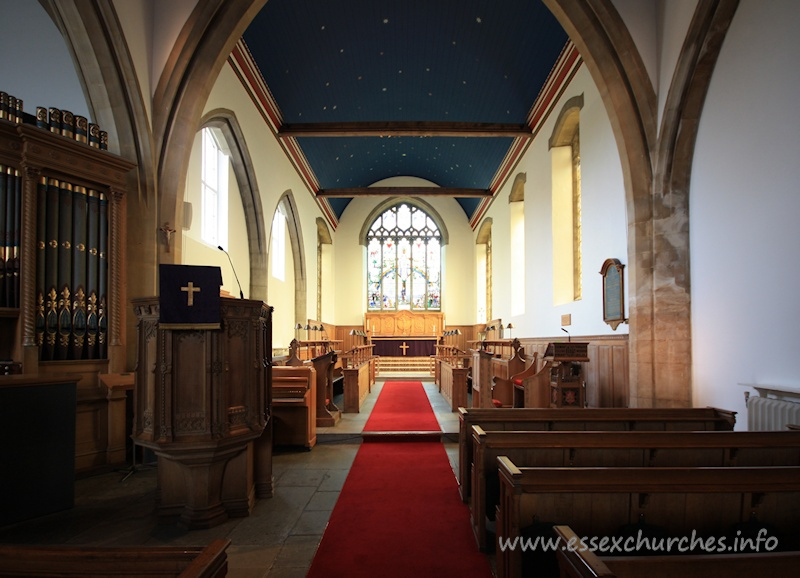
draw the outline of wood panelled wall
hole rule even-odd
[[[628,350],[629,344],[628,335],[608,335],[604,336],[573,336],[572,340],[578,342],[589,342],[588,353],[590,361],[582,363],[586,382],[586,392],[587,404],[591,407],[628,407],[629,393],[629,357]],[[530,356],[538,351],[540,363],[548,343],[556,341],[564,341],[563,338],[554,339],[540,338],[519,338],[526,354]]]

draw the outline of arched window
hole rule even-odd
[[[476,240],[477,249],[476,254],[476,289],[477,301],[476,305],[477,311],[476,322],[485,324],[492,316],[492,226],[493,222],[491,218],[486,218],[478,230]]]
[[[228,184],[229,158],[223,145],[224,140],[217,135],[213,129],[206,127],[202,129],[202,227],[201,233],[203,241],[212,246],[228,246]]]
[[[552,196],[554,304],[561,305],[582,299],[581,171],[580,166],[580,111],[583,105],[583,94],[567,100],[558,118],[549,142],[552,166]]]
[[[422,209],[407,203],[399,203],[380,214],[370,226],[367,235],[367,283],[368,311],[408,309],[413,310],[441,310],[441,234],[434,220]]]
[[[512,265],[512,276],[509,280],[511,295],[511,316],[519,316],[525,313],[525,258],[525,228],[524,205],[526,173],[518,173],[515,178],[509,198],[510,244],[510,257]],[[518,273],[521,266],[522,274]]]

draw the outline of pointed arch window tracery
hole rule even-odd
[[[432,218],[423,210],[408,203],[399,203],[380,214],[370,226],[367,236],[367,285],[368,311],[390,310],[441,310],[441,232]]]

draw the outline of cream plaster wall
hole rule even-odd
[[[275,307],[273,314],[273,326],[272,341],[273,349],[280,349],[287,348],[295,335],[294,327],[296,323],[294,303],[295,283],[291,244],[288,231],[284,233],[284,251],[285,275],[282,280],[272,276],[272,259],[275,253],[271,241],[272,236],[270,233],[270,246],[269,259],[267,265],[268,287],[268,300],[269,304],[276,303],[284,304],[288,306]]]
[[[690,206],[694,406],[716,405],[740,412],[737,421],[739,430],[747,425],[742,382],[800,387],[800,301],[796,292],[800,284],[800,261],[796,255],[800,242],[800,180],[797,169],[800,146],[800,117],[795,113],[800,86],[797,63],[800,59],[800,38],[795,27],[800,20],[800,4],[789,0],[765,2],[743,0],[740,4],[718,60],[700,122],[691,183]]]
[[[137,77],[147,115],[152,118],[152,95],[166,60],[166,53],[157,62],[158,70],[153,72],[153,57],[155,42],[154,29],[158,30],[158,50],[160,54],[173,46],[180,28],[188,13],[181,14],[175,9],[184,2],[146,2],[126,0],[114,0],[113,4],[126,38],[126,44],[137,72]],[[174,34],[165,35],[162,29],[168,26],[174,28]],[[165,18],[168,6],[171,11],[170,18]],[[154,17],[154,13],[158,13],[158,17]],[[191,0],[192,5],[197,0]]]
[[[57,108],[70,111],[77,115],[85,116],[93,122],[82,87],[75,71],[75,67],[63,38],[51,19],[37,1],[14,2],[12,13],[0,18],[0,51],[4,56],[0,61],[0,90],[23,100],[23,108],[26,113],[35,114],[37,106]]]
[[[668,92],[683,45],[697,5],[697,0],[659,0],[659,14],[657,36],[659,41],[658,52],[659,61],[658,65],[659,77],[656,85],[658,104],[658,127],[660,132],[661,123]],[[637,40],[637,46],[641,51],[641,45]]]
[[[149,53],[148,79],[151,92],[143,92],[151,95],[155,92],[167,61],[186,21],[197,4],[197,0],[170,0],[166,2],[162,0],[144,0],[142,3],[148,13],[152,14],[151,28],[148,32],[152,39],[152,47]],[[137,4],[128,0],[115,0],[115,4]]]
[[[561,315],[571,313],[572,325],[566,329],[573,335],[627,334],[628,326],[623,324],[614,332],[602,319],[602,279],[599,272],[605,259],[614,257],[627,265],[627,232],[625,198],[621,167],[610,124],[598,92],[586,68],[581,67],[520,162],[490,208],[486,216],[492,218],[493,264],[493,317],[514,323],[513,336],[528,337],[564,336],[561,330]],[[552,240],[551,163],[548,142],[558,114],[567,100],[583,93],[584,105],[580,113],[582,192],[582,223],[583,299],[563,305],[553,306],[553,261]],[[521,269],[512,265],[506,256],[510,254],[510,234],[508,196],[514,175],[520,172],[526,173],[525,196],[525,258],[526,292],[525,315],[512,316],[510,285]],[[627,283],[625,289],[627,306]]]
[[[619,13],[633,40],[637,47],[652,84],[657,88],[659,83],[659,47],[656,31],[659,19],[658,17],[663,5],[663,0],[659,0],[647,2],[640,0],[612,0],[612,3]],[[668,0],[673,3],[682,3],[691,2],[696,3],[697,0]]]

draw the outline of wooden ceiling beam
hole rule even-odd
[[[343,188],[321,189],[316,193],[316,197],[335,198],[351,198],[387,195],[392,196],[435,196],[444,197],[477,198],[490,197],[493,193],[487,189],[459,188],[429,187],[362,187],[360,188]]]
[[[344,122],[342,123],[307,123],[282,125],[278,132],[278,136],[283,138],[294,137],[386,137],[403,136],[426,137],[493,137],[516,138],[531,138],[532,134],[531,128],[524,124],[445,122]]]

